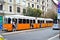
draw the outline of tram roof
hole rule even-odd
[[[32,20],[36,19],[36,17],[33,17],[21,15],[6,15],[3,17],[10,18],[15,18],[20,19],[18,18],[24,19],[28,19]],[[47,20],[48,21],[49,20],[53,21],[53,19],[47,18],[41,18],[37,17],[37,21],[38,20]]]
[[[44,19],[48,21],[53,21],[53,19],[47,18]]]
[[[32,20],[36,18],[34,17],[27,16],[21,15],[7,15],[4,17],[9,18],[15,18],[20,19],[18,18],[25,19],[32,19]]]
[[[37,18],[37,20],[46,20],[43,18]]]

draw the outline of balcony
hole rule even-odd
[[[0,3],[3,4],[6,2],[4,0],[0,0]]]

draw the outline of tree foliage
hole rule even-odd
[[[57,13],[53,10],[48,10],[50,11],[46,12],[45,17],[48,18],[57,19]]]
[[[36,17],[40,17],[42,13],[43,12],[39,9],[28,7],[27,8],[27,12],[23,14],[26,16],[31,16]]]

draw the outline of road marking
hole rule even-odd
[[[51,40],[59,36],[59,34],[57,34],[57,35],[48,39],[49,40]]]

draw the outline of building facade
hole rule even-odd
[[[12,15],[16,14],[23,15],[23,9],[26,9],[28,7],[36,8],[37,10],[37,8],[42,10],[44,13],[48,11],[48,9],[52,9],[52,0],[0,0],[0,15]]]

